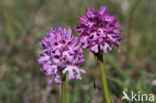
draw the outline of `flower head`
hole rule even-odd
[[[113,15],[108,14],[106,6],[102,6],[98,11],[95,7],[93,11],[91,11],[91,8],[86,9],[86,15],[84,16],[79,16],[79,21],[80,26],[74,28],[78,32],[82,48],[89,48],[92,52],[97,53],[100,51],[104,51],[102,52],[107,53],[107,49],[109,49],[111,51],[113,46],[115,45],[118,49],[118,51],[120,51],[119,47],[120,43],[120,40],[124,39],[124,36],[119,36],[123,31],[124,30],[119,30],[117,29],[121,26],[120,25],[119,21],[114,20],[115,16],[115,14]]]
[[[61,78],[61,74],[64,74],[68,72],[68,80],[76,78],[79,79],[83,79],[82,78],[80,75],[81,72],[84,73],[86,72],[78,66],[84,62],[84,59],[82,53],[83,52],[81,48],[80,44],[77,37],[73,36],[72,38],[71,36],[71,32],[72,32],[70,28],[67,29],[62,27],[63,26],[57,26],[59,27],[52,28],[48,31],[46,36],[44,36],[40,42],[40,44],[43,48],[43,50],[42,51],[38,51],[39,55],[38,63],[42,65],[41,71],[46,75],[51,77],[49,81],[51,83],[52,79],[53,80],[57,83],[62,83]],[[75,76],[76,73],[76,77]]]

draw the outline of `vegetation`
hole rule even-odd
[[[156,69],[155,71],[156,63],[156,34],[156,18],[155,20],[156,12],[156,0],[87,0],[0,0],[0,103],[59,103],[59,85],[54,84],[48,85],[48,78],[40,70],[40,66],[37,62],[37,51],[41,49],[38,42],[46,33],[49,28],[60,24],[67,27],[77,25],[78,14],[85,14],[85,8],[90,6],[99,8],[104,5],[107,5],[109,13],[116,13],[117,19],[121,21],[122,25],[121,29],[125,29],[123,33],[121,34],[127,36],[121,43],[121,54],[117,53],[115,49],[111,52],[104,54],[104,60],[109,90],[111,98],[114,103],[121,103],[122,93],[123,90],[129,93],[132,91],[137,92],[154,94],[156,97]],[[81,66],[88,72],[84,76],[82,81],[74,80],[68,81],[67,90],[67,103],[103,103],[103,95],[100,71],[98,64],[93,54],[86,50],[84,51],[85,58],[87,62]],[[74,32],[76,36],[78,34]]]

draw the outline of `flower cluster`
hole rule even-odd
[[[61,82],[61,74],[64,74],[68,72],[68,80],[76,78],[81,80],[82,79],[80,73],[85,73],[85,71],[78,66],[84,62],[84,58],[83,58],[81,46],[79,42],[77,37],[73,36],[72,38],[71,36],[71,32],[72,32],[70,28],[67,29],[61,26],[57,26],[59,27],[51,28],[45,37],[44,36],[40,42],[40,44],[43,48],[43,50],[38,52],[39,54],[39,56],[38,63],[42,65],[41,71],[46,75],[51,77],[50,81],[49,79],[50,84],[52,80],[59,84],[63,82],[62,80]]]
[[[104,6],[99,9],[94,8],[93,12],[92,10],[91,12],[91,8],[86,9],[86,15],[84,16],[79,16],[79,21],[78,21],[80,25],[74,28],[78,33],[78,36],[71,36],[71,32],[72,32],[70,28],[67,29],[61,26],[56,27],[52,28],[48,31],[46,36],[44,36],[40,42],[40,44],[43,48],[43,50],[42,51],[38,51],[39,55],[38,63],[42,65],[41,71],[46,75],[51,77],[49,81],[51,83],[52,80],[59,84],[63,82],[62,80],[61,82],[61,75],[64,74],[68,73],[68,80],[76,78],[81,80],[82,78],[80,74],[81,72],[84,73],[86,71],[78,67],[84,62],[82,47],[83,48],[87,48],[93,52],[98,53],[102,51],[107,54],[107,50],[108,48],[111,52],[113,45],[114,47],[115,45],[120,53],[120,41],[124,39],[124,36],[118,36],[124,31],[118,29],[121,25],[118,20],[117,22],[115,19],[115,14],[111,15],[107,12],[107,10],[106,6]]]
[[[114,21],[115,15],[111,15],[107,13],[107,9],[105,5],[98,10],[95,7],[93,11],[91,11],[91,8],[87,9],[86,10],[86,15],[84,16],[79,16],[79,21],[80,26],[76,27],[75,28],[75,29],[79,34],[80,41],[82,46],[82,48],[89,48],[92,52],[97,53],[100,51],[104,51],[102,52],[107,53],[107,49],[112,50],[112,46],[114,46],[115,45],[118,49],[119,53],[120,51],[119,47],[120,43],[120,40],[124,39],[124,36],[119,36],[119,34],[121,34],[123,30],[119,30],[117,29],[121,26],[120,25],[119,21]]]

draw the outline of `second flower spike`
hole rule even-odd
[[[115,13],[114,15],[110,15],[107,11],[107,10],[106,6],[104,6],[97,10],[95,7],[93,11],[91,11],[91,8],[86,9],[86,15],[84,16],[79,16],[79,21],[78,19],[79,25],[80,26],[75,27],[75,30],[78,32],[80,40],[83,49],[84,48],[89,48],[92,52],[97,53],[100,51],[104,51],[102,52],[107,53],[107,49],[109,49],[111,51],[113,46],[115,46],[117,47],[119,52],[120,52],[119,45],[120,47],[120,40],[124,39],[124,36],[119,36],[119,34],[121,34],[123,30],[119,30],[117,29],[121,26],[120,25],[119,21],[116,21],[115,18]]]
[[[61,81],[61,75],[67,73],[68,73],[68,80],[76,78],[77,79],[82,79],[80,72],[85,73],[85,70],[79,68],[80,64],[81,64],[85,61],[84,60],[81,47],[77,38],[78,37],[72,36],[71,37],[71,32],[72,32],[70,28],[67,29],[61,26],[59,26],[57,27],[52,28],[47,32],[46,36],[44,36],[40,42],[40,44],[43,48],[43,50],[38,52],[39,54],[39,56],[38,63],[42,65],[41,71],[46,75],[51,77],[50,81],[49,79],[50,84],[53,79],[56,83],[61,83],[64,81]]]

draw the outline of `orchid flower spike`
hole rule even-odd
[[[79,24],[80,25],[74,28],[78,33],[78,37],[79,36],[82,48],[87,48],[91,51],[95,53],[102,51],[105,53],[107,53],[107,49],[109,49],[111,51],[113,46],[115,45],[117,48],[119,53],[120,51],[119,47],[120,45],[120,41],[124,39],[124,36],[118,36],[124,31],[122,30],[118,30],[118,29],[120,26],[121,25],[120,22],[115,20],[115,14],[111,15],[107,12],[107,8],[108,7],[104,6],[99,9],[94,8],[92,12],[91,9],[91,7],[87,8],[86,11],[86,15],[84,16],[79,16],[79,21],[78,19]]]
[[[82,78],[80,74],[81,73],[85,73],[85,70],[78,67],[84,62],[83,54],[82,54],[83,52],[81,48],[81,46],[77,37],[75,36],[71,36],[72,31],[70,28],[70,27],[67,29],[61,26],[59,26],[57,27],[52,28],[47,32],[46,36],[44,36],[40,42],[40,44],[43,48],[43,50],[42,51],[38,51],[39,56],[38,63],[42,65],[41,71],[46,75],[51,77],[50,78],[49,83],[50,83],[54,80],[55,82],[59,84],[63,83],[63,81],[61,81],[61,75],[67,73],[68,73],[68,80],[76,78],[81,80]]]

